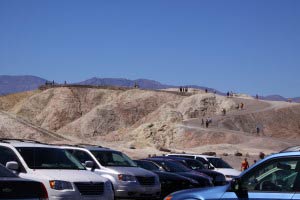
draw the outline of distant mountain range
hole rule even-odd
[[[109,85],[125,87],[133,87],[136,83],[140,88],[145,89],[163,89],[168,88],[173,86],[163,84],[159,82],[153,80],[143,79],[131,80],[120,78],[99,78],[93,77],[93,78],[86,80],[82,82],[76,84],[87,85],[106,86]]]
[[[37,89],[40,85],[44,85],[47,80],[39,77],[33,76],[16,76],[0,75],[0,95],[8,94],[13,93]],[[110,86],[132,87],[136,84],[142,89],[164,89],[172,87],[180,87],[178,86],[163,84],[154,80],[142,79],[131,80],[122,78],[100,78],[94,77],[81,82],[75,83],[74,84],[88,85],[105,86],[109,85]],[[264,100],[281,101],[286,101],[289,99],[278,95],[271,95],[267,96],[259,97]],[[184,87],[194,88],[203,90],[207,89],[210,91],[217,91],[215,92],[222,95],[226,94],[211,88],[194,85],[184,85]],[[300,102],[300,96],[295,98],[290,98],[295,102]]]
[[[142,89],[161,89],[181,87],[179,86],[162,84],[162,83],[153,80],[145,79],[140,79],[132,80],[120,78],[100,78],[94,77],[92,78],[76,84],[87,85],[96,85],[105,86],[109,85],[125,87],[132,87],[136,84]],[[182,87],[194,88],[203,90],[207,89],[210,91],[215,91],[213,88],[203,87],[204,86],[190,85],[183,85]],[[221,94],[225,94],[221,92],[216,90],[217,93]]]
[[[45,84],[46,80],[42,78],[34,76],[16,76],[0,75],[0,95],[8,94],[13,93],[21,92],[25,91],[34,90],[38,88],[41,85]]]

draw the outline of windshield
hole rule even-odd
[[[155,161],[160,165],[168,172],[187,172],[191,171],[191,170],[182,164],[178,163],[179,162],[163,161]]]
[[[136,160],[138,161],[135,161],[139,167],[152,171],[159,171],[159,167],[154,164],[154,163],[146,161],[142,161]]]
[[[0,177],[4,177],[2,178],[9,177],[18,177],[6,168],[0,164]]]
[[[34,169],[59,169],[80,170],[85,170],[85,167],[81,165],[81,164],[78,160],[65,150],[57,148],[37,147],[18,147],[17,149],[25,161],[29,168]]]
[[[129,157],[124,154],[120,152],[114,151],[101,151],[97,150],[95,151],[91,151],[92,153],[100,163],[103,166],[114,166],[131,167],[137,167],[137,166]]]
[[[232,167],[227,163],[220,158],[211,158],[213,157],[209,158],[211,157],[207,158],[210,163],[216,168],[231,168],[232,170]]]

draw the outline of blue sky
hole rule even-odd
[[[36,75],[50,80],[74,82],[93,77],[119,77],[131,79],[142,78],[154,79],[163,83],[179,85],[190,84],[212,87],[222,91],[230,90],[259,95],[280,94],[287,97],[292,96],[300,96],[300,1],[294,0],[253,0],[249,1],[233,0],[137,0],[104,0],[0,0],[0,74],[19,75]]]

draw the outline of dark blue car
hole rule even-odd
[[[165,200],[214,200],[218,199],[231,200],[237,200],[241,199],[252,200],[288,200],[300,200],[300,152],[289,152],[287,153],[281,153],[272,155],[257,163],[245,171],[239,176],[226,185],[212,188],[196,189],[180,191],[172,194],[165,198]]]
[[[211,170],[207,169],[203,163],[197,160],[188,158],[180,157],[167,157],[167,158],[181,163],[187,167],[191,169],[206,175],[210,176],[213,180],[214,187],[215,186],[221,186],[226,184],[226,180],[225,176],[221,173]]]
[[[196,180],[199,184],[199,187],[209,187],[213,186],[212,179],[212,178],[204,174],[193,170],[180,163],[176,162],[173,160],[166,157],[162,158],[154,158],[156,157],[152,158],[142,159],[145,160],[151,161],[154,163],[159,167],[160,167],[161,171],[163,171],[178,174],[182,176]]]

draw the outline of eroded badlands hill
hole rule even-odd
[[[14,137],[34,138],[42,141],[103,144],[117,148],[125,148],[134,147],[138,149],[169,149],[179,151],[234,151],[257,152],[262,150],[275,151],[300,142],[300,105],[282,102],[271,102],[255,100],[247,97],[241,98],[229,98],[196,90],[184,94],[172,91],[157,91],[133,89],[112,89],[69,87],[58,87],[45,90],[4,96],[0,97],[0,109],[6,112],[0,114],[0,137]],[[207,129],[200,123],[208,117],[212,118],[212,122]],[[240,103],[244,103],[244,109],[239,111],[235,108]],[[32,129],[32,125],[45,131],[44,135],[36,129]],[[256,126],[260,127],[260,133],[256,133]],[[226,109],[226,117],[222,113],[222,109]],[[7,113],[15,117],[8,117]],[[23,120],[21,125],[19,119]]]

